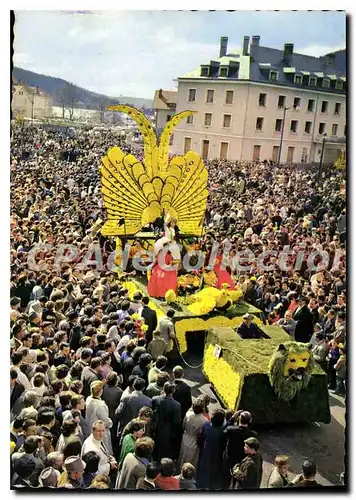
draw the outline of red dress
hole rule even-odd
[[[221,255],[216,258],[215,263],[213,270],[217,277],[217,282],[215,286],[220,290],[225,282],[229,285],[229,290],[234,290],[236,289],[233,281],[229,273],[226,269],[223,269],[220,267],[222,262],[223,256]]]
[[[178,286],[177,283],[177,269],[167,270],[161,269],[156,258],[156,261],[152,269],[152,272],[150,280],[148,284],[148,292],[151,297],[155,297],[164,298],[167,291],[172,289],[177,293]],[[167,252],[165,256],[165,261],[166,265],[172,265],[173,257],[171,253]]]

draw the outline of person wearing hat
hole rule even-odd
[[[45,467],[47,468],[43,469],[39,477],[39,483],[40,487],[47,488],[56,488],[57,486],[60,475],[60,472],[52,467]]]
[[[300,296],[298,300],[298,305],[293,315],[293,319],[297,322],[294,336],[296,341],[299,342],[308,343],[312,337],[313,331],[313,315],[308,307],[308,299],[304,296]]]
[[[259,488],[262,477],[262,466],[263,462],[262,457],[259,451],[260,443],[256,437],[249,437],[244,442],[244,449],[246,456],[240,463],[235,465],[232,471],[233,479],[232,483],[233,489],[246,489]]]
[[[236,331],[243,339],[256,339],[261,338],[261,335],[256,323],[253,322],[254,316],[251,314],[247,313],[243,315],[243,321]]]
[[[70,456],[65,460],[64,465],[65,472],[60,476],[58,483],[58,487],[61,487],[79,489],[83,488],[83,476],[86,464],[79,456]]]
[[[31,475],[35,472],[36,466],[36,461],[30,454],[25,454],[14,460],[13,468],[14,474],[11,480],[11,489],[34,488],[33,484],[31,484],[30,479]]]

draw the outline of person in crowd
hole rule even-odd
[[[237,329],[237,333],[244,339],[259,338],[261,337],[261,334],[255,322],[253,322],[254,316],[251,314],[247,313],[243,315],[243,320],[241,324]]]
[[[160,472],[157,477],[155,481],[156,486],[161,490],[172,491],[180,489],[180,483],[178,479],[174,475],[174,463],[172,459],[168,458],[162,458],[160,462]]]
[[[142,307],[138,309],[139,316],[145,320],[145,324],[149,327],[148,328],[145,335],[148,346],[154,337],[154,333],[157,327],[157,313],[153,309],[149,307],[149,297],[145,296],[141,298]],[[147,351],[152,355],[153,359],[157,359],[158,355],[164,355],[165,353],[163,352],[154,357],[153,352]]]
[[[292,315],[293,316],[292,312],[289,310],[287,310],[284,315],[284,318],[278,319],[277,324],[283,328],[293,339],[296,327],[297,322],[293,319]]]
[[[289,458],[287,455],[278,455],[275,459],[275,468],[272,470],[267,483],[267,488],[282,488],[290,485],[291,481],[288,476]]]
[[[327,356],[328,384],[328,388],[332,390],[336,390],[336,375],[335,366],[340,356],[340,349],[338,344],[335,340],[331,340],[329,350]]]
[[[120,471],[122,466],[122,465],[125,458],[128,453],[133,453],[134,449],[135,441],[140,438],[144,436],[144,423],[139,421],[131,421],[128,425],[128,431],[123,440],[121,446],[120,456],[118,465]]]
[[[178,462],[181,467],[186,463],[190,463],[192,466],[197,467],[199,458],[199,454],[198,439],[207,420],[203,415],[203,404],[202,400],[196,400],[193,404],[191,409],[188,410],[183,420],[183,434],[180,449],[180,453]]]
[[[257,438],[257,433],[248,427],[252,424],[252,415],[247,411],[238,411],[233,416],[231,424],[228,424],[224,431],[225,441],[224,466],[224,482],[225,488],[229,487],[231,479],[231,472],[234,466],[242,461],[245,457],[245,440],[251,437]]]
[[[94,451],[89,451],[83,455],[82,458],[86,465],[85,468],[83,478],[83,484],[84,488],[89,488],[98,471],[100,459],[99,455]]]
[[[336,363],[334,367],[336,374],[336,389],[333,393],[340,396],[345,396],[346,388],[345,390],[346,370],[346,348],[341,346],[340,351],[340,356]]]
[[[168,351],[168,346],[164,339],[162,338],[161,333],[158,329],[153,332],[153,339],[149,342],[147,347],[147,351],[152,357],[152,359],[156,361],[159,357],[165,357],[165,355]],[[147,334],[146,337],[147,339]]]
[[[187,412],[192,406],[192,400],[191,389],[187,383],[183,379],[183,368],[178,365],[173,368],[173,373],[175,388],[173,398],[180,403],[181,407],[181,415],[182,421],[185,416]]]
[[[259,452],[260,444],[256,437],[250,437],[245,440],[245,446],[244,448],[246,456],[242,461],[233,468],[232,472],[234,485],[233,489],[244,489],[259,488],[262,477],[262,467],[263,461],[260,453]]]
[[[177,436],[180,430],[181,418],[181,407],[179,403],[173,399],[175,389],[175,385],[169,381],[164,384],[162,395],[153,397],[152,402],[152,409],[154,413],[155,431],[155,455],[158,461],[162,458],[176,458],[179,452],[177,449]]]
[[[176,478],[179,480],[180,490],[196,490],[198,489],[197,484],[195,478],[196,468],[190,463],[183,463],[180,473]]]
[[[315,336],[316,345],[313,349],[313,355],[314,359],[326,373],[327,371],[327,353],[328,347],[323,334],[318,332]]]
[[[104,422],[100,420],[96,420],[92,425],[92,431],[90,436],[85,440],[81,449],[81,453],[82,457],[89,452],[95,452],[99,457],[98,472],[102,474],[108,474],[108,475],[112,472],[117,470],[117,463],[115,459],[109,452],[104,443],[104,439],[106,432],[106,426]]]
[[[216,409],[211,417],[211,421],[204,426],[198,438],[198,444],[200,449],[197,473],[197,483],[199,489],[216,490],[222,489],[223,485],[223,467],[224,437],[224,432],[225,412],[221,409]]]
[[[308,459],[303,462],[302,467],[302,473],[297,475],[292,482],[292,487],[313,488],[320,488],[321,486],[316,480],[315,478],[317,471],[315,463],[312,460]]]
[[[148,382],[149,384],[155,382],[157,378],[158,374],[163,372],[167,364],[168,359],[164,356],[158,356],[154,365],[149,371],[148,376]]]
[[[145,395],[152,399],[154,396],[158,396],[162,394],[163,390],[164,384],[170,380],[170,377],[168,372],[160,372],[162,373],[158,373],[156,381],[148,385],[145,391]]]
[[[115,413],[118,423],[118,437],[121,435],[122,431],[129,422],[133,419],[137,417],[139,412],[141,408],[145,406],[152,407],[152,400],[148,397],[143,394],[143,391],[146,385],[145,381],[140,378],[136,378],[133,382],[133,392],[128,396],[124,398],[121,398],[120,404],[118,406]]]
[[[115,489],[123,489],[132,490],[136,489],[139,478],[145,478],[146,474],[146,469],[150,461],[150,457],[152,456],[154,445],[154,441],[148,437],[143,437],[136,440],[135,445],[134,453],[128,453],[125,458],[122,465],[121,471],[118,472]]]
[[[313,333],[313,316],[308,307],[307,302],[307,298],[304,296],[300,296],[298,300],[298,306],[294,312],[293,318],[297,323],[296,325],[294,337],[297,342],[302,342],[306,343],[310,341]]]
[[[140,477],[137,482],[136,489],[143,490],[153,490],[157,489],[155,480],[156,482],[157,477],[159,474],[161,469],[160,465],[156,462],[149,462],[146,469],[146,474],[144,478]]]
[[[110,430],[113,425],[113,423],[109,416],[109,411],[107,406],[105,402],[102,398],[103,394],[103,383],[100,381],[93,381],[90,388],[91,392],[91,396],[88,397],[86,401],[86,416],[85,418],[90,428],[94,422],[99,420],[103,422],[106,426],[106,430],[104,438],[104,443],[110,455],[113,453]]]

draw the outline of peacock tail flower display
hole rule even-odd
[[[102,229],[102,235],[107,236],[118,236],[126,234],[136,234],[140,229],[163,215],[167,214],[177,219],[177,223],[181,232],[189,234],[200,234],[206,208],[208,193],[207,187],[208,173],[199,154],[193,151],[189,151],[183,156],[175,156],[169,162],[169,143],[175,126],[183,119],[193,114],[193,111],[185,111],[176,115],[166,124],[158,143],[156,135],[150,122],[143,113],[132,107],[124,105],[109,106],[108,110],[124,112],[133,119],[137,124],[143,139],[144,147],[144,157],[142,163],[134,155],[125,153],[118,147],[112,147],[102,159],[101,176],[103,201],[107,212],[107,220]],[[124,218],[125,224],[120,223]]]

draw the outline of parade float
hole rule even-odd
[[[242,339],[233,328],[213,328],[208,332],[205,347],[203,371],[223,405],[234,410],[247,409],[251,412],[254,424],[262,424],[314,422],[330,423],[331,419],[326,374],[313,359],[309,345],[291,341],[291,337],[279,326],[259,325],[266,335],[263,339]]]
[[[203,371],[224,406],[233,409],[248,409],[252,414],[255,423],[286,423],[312,421],[331,422],[325,373],[314,362],[308,346],[294,342],[280,326],[264,325],[261,311],[244,301],[240,290],[236,289],[229,273],[222,264],[222,256],[214,260],[214,264],[188,271],[181,264],[185,256],[195,257],[204,233],[204,217],[208,194],[207,186],[208,174],[200,155],[190,150],[183,156],[169,157],[169,145],[174,126],[194,112],[185,111],[174,116],[167,124],[158,141],[151,124],[141,112],[129,106],[119,105],[109,109],[126,113],[137,123],[144,145],[142,161],[116,147],[110,149],[102,160],[101,174],[103,199],[108,218],[101,229],[102,236],[116,240],[115,264],[118,276],[132,299],[137,291],[150,296],[149,306],[157,312],[158,320],[171,309],[175,310],[174,320],[176,337],[173,351],[182,358],[194,344],[204,354]],[[246,313],[252,315],[260,333],[260,339],[244,339],[239,336],[238,330]],[[166,272],[158,257],[167,245],[170,250],[170,270]],[[136,271],[138,263],[143,270],[153,255],[153,264],[144,271]],[[168,217],[176,222],[177,226],[164,225]],[[178,224],[180,249],[174,248],[178,234]]]

